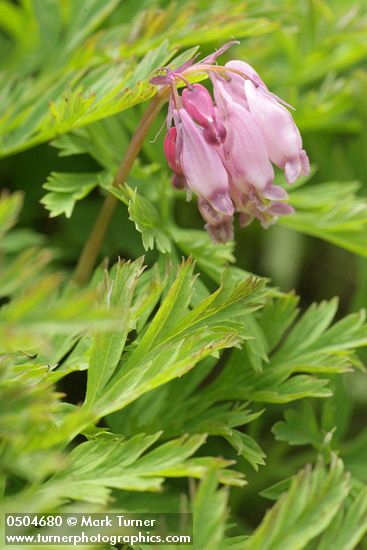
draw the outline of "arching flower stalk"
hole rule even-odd
[[[151,83],[170,87],[171,91],[167,120],[167,133],[164,143],[164,149],[168,164],[173,174],[172,184],[177,188],[186,189],[188,198],[194,193],[198,196],[199,211],[206,222],[205,226],[214,242],[224,242],[233,239],[233,215],[238,212],[241,226],[246,226],[256,217],[265,229],[275,222],[279,216],[291,214],[295,210],[287,203],[288,195],[284,188],[274,185],[273,164],[284,170],[286,181],[293,184],[299,176],[309,174],[309,163],[307,155],[302,146],[302,139],[285,102],[269,91],[262,79],[250,65],[243,61],[231,61],[223,66],[216,64],[216,58],[236,42],[230,42],[200,62],[190,61],[174,71],[165,68],[165,74],[152,78]],[[186,77],[190,75],[205,72],[212,80],[214,100],[202,83],[190,84]],[[177,86],[178,81],[183,82],[185,86],[180,96]]]

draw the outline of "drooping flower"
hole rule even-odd
[[[234,185],[240,188],[245,183],[250,184],[261,192],[267,185],[271,185],[274,178],[274,171],[269,158],[267,147],[264,137],[259,127],[249,111],[244,107],[233,101],[230,95],[226,91],[225,80],[218,82],[215,78],[214,91],[217,105],[218,105],[222,114],[222,119],[227,129],[227,138],[223,145],[223,153],[222,158]]]
[[[169,85],[172,90],[167,121],[169,128],[163,145],[168,164],[173,173],[173,185],[186,190],[190,198],[192,193],[198,196],[199,211],[206,222],[205,226],[214,242],[224,242],[233,238],[233,228],[232,223],[234,212],[238,212],[241,226],[248,225],[256,217],[265,228],[275,222],[279,216],[292,214],[295,210],[287,203],[288,195],[284,188],[274,184],[274,164],[285,172],[287,182],[292,183],[301,175],[307,175],[309,168],[308,157],[302,147],[302,139],[285,102],[272,93],[255,70],[244,61],[230,61],[223,67],[216,64],[216,58],[234,43],[229,43],[198,63],[187,63],[174,72],[166,68],[166,74],[151,79],[154,84]],[[186,78],[191,74],[205,72],[209,75],[213,83],[214,101],[208,90],[201,84],[190,84]],[[186,85],[180,97],[177,87],[177,80],[183,81]]]
[[[188,188],[199,196],[204,198],[218,213],[228,216],[232,216],[234,212],[233,205],[229,195],[229,182],[227,172],[215,148],[210,145],[206,140],[204,136],[204,131],[194,122],[185,109],[180,109],[174,112],[175,123],[182,135],[182,150],[180,156],[182,167],[187,183]]]
[[[288,196],[287,192],[281,187],[273,184],[274,178],[274,170],[269,158],[269,154],[265,138],[255,118],[251,115],[250,111],[232,99],[231,91],[228,91],[225,79],[212,77],[216,102],[220,107],[223,121],[227,128],[228,137],[222,148],[222,160],[230,176],[231,197],[235,204],[237,211],[241,213],[239,222],[242,226],[247,225],[256,217],[265,228],[275,221],[274,217],[277,212],[281,215],[292,213],[293,209],[289,205],[285,208],[272,209],[275,203],[286,200]]]
[[[307,155],[302,146],[302,140],[298,129],[289,111],[283,106],[278,103],[274,98],[263,92],[262,88],[256,88],[252,81],[248,80],[245,83],[245,91],[250,113],[254,117],[264,136],[267,144],[270,159],[275,165],[284,170],[288,184],[296,181],[300,175],[307,175],[309,171],[309,164]]]

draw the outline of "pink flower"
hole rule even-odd
[[[198,201],[199,210],[204,220],[207,222],[205,226],[210,236],[214,242],[224,243],[230,240],[233,240],[233,216],[223,214],[214,209],[208,201],[201,197],[200,197]]]
[[[267,86],[252,66],[245,62],[240,60],[232,60],[226,63],[225,67],[233,70],[233,69],[243,74],[247,77],[258,87],[268,90]],[[241,77],[234,73],[230,73],[230,78],[237,82],[240,78],[242,86],[242,94],[243,92],[243,85],[244,81]]]
[[[309,171],[309,163],[307,155],[302,146],[302,140],[298,129],[293,120],[292,116],[288,110],[267,94],[260,88],[256,88],[252,81],[246,80],[244,84],[246,97],[251,115],[254,117],[264,136],[268,149],[270,160],[280,168],[284,170],[286,178],[288,183],[293,183],[300,175],[308,175]]]
[[[268,227],[274,220],[275,211],[270,208],[278,201],[286,200],[288,196],[284,189],[273,184],[274,178],[274,171],[270,161],[266,142],[260,128],[248,110],[232,99],[232,94],[227,88],[226,81],[213,77],[215,100],[221,110],[224,123],[227,129],[227,138],[221,150],[222,160],[230,176],[230,182],[231,196],[237,211],[241,213],[240,220],[240,225],[248,225],[253,218],[257,218],[264,227]],[[279,213],[288,214],[292,211],[288,209],[279,209]]]
[[[223,67],[215,65],[217,57],[234,43],[229,43],[198,63],[187,63],[175,72],[166,69],[166,74],[152,78],[154,84],[170,86],[172,91],[167,119],[168,131],[164,143],[164,149],[168,164],[172,171],[174,185],[198,196],[199,211],[206,222],[205,226],[214,242],[224,242],[233,238],[233,214],[238,211],[241,226],[246,226],[256,217],[265,228],[275,222],[279,216],[292,214],[295,210],[287,203],[288,195],[284,188],[274,184],[274,171],[272,163],[284,170],[287,182],[292,184],[300,175],[309,173],[308,156],[302,148],[301,137],[290,113],[285,107],[286,103],[270,92],[258,73],[245,61],[231,61]],[[214,102],[208,90],[200,84],[190,84],[187,79],[188,75],[207,72],[213,82]],[[180,97],[176,84],[176,78],[184,82],[186,86]]]
[[[210,94],[206,88],[200,84],[194,84],[190,89],[188,88],[184,90],[182,96],[183,106],[192,117],[195,120],[203,127],[203,135],[207,142],[213,145],[218,145],[224,142],[226,137],[226,130],[223,124],[216,119],[215,108]]]
[[[178,157],[177,150],[177,131],[175,127],[171,127],[168,131],[165,138],[164,143],[164,152],[169,166],[173,172],[172,181],[173,186],[179,189],[185,189],[187,185],[186,186],[186,181],[180,161]]]
[[[176,151],[176,147],[177,131],[175,127],[171,127],[168,131],[164,141],[164,152],[169,166],[173,172],[181,174],[183,173],[181,165],[177,157]]]
[[[180,155],[180,159],[182,167],[189,189],[199,196],[204,198],[217,212],[231,217],[235,211],[229,195],[229,186],[228,175],[224,166],[215,148],[208,144],[204,137],[202,129],[196,125],[185,109],[180,109],[174,112],[176,126],[182,135],[182,151]]]
[[[214,94],[218,105],[222,113],[224,123],[227,129],[227,139],[223,145],[223,161],[231,177],[233,184],[241,190],[242,185],[250,184],[260,191],[271,185],[274,179],[274,171],[269,158],[267,147],[263,134],[254,119],[246,108],[233,101],[231,95],[227,92],[225,79],[214,79]]]

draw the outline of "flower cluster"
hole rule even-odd
[[[233,238],[233,215],[238,212],[241,226],[246,226],[256,217],[265,228],[275,222],[279,216],[293,213],[293,209],[286,201],[289,195],[282,187],[275,185],[273,164],[283,170],[288,183],[293,183],[299,176],[309,174],[309,163],[307,155],[302,146],[302,139],[290,113],[282,100],[270,92],[256,71],[244,61],[231,61],[223,66],[214,64],[216,57],[226,49],[227,45],[213,55],[196,64],[187,64],[174,72],[167,71],[167,75],[157,77],[152,81],[157,84],[170,84],[171,90],[168,118],[168,129],[164,144],[165,155],[173,174],[173,185],[179,188],[186,189],[190,198],[192,192],[198,196],[199,211],[206,222],[206,228],[214,241],[225,242]],[[187,75],[206,71],[213,85],[214,101],[208,90],[201,83],[191,84],[186,79]],[[177,87],[177,79],[184,80],[185,88],[180,96]]]

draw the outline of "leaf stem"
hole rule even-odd
[[[108,227],[118,202],[117,198],[109,193],[105,200],[83,249],[76,267],[73,279],[76,284],[82,286],[87,282],[92,272],[97,259]],[[168,100],[169,87],[164,87],[159,91],[150,104],[143,116],[132,138],[127,150],[114,179],[113,186],[118,187],[125,183],[136,158],[139,153],[151,126],[164,103]]]

